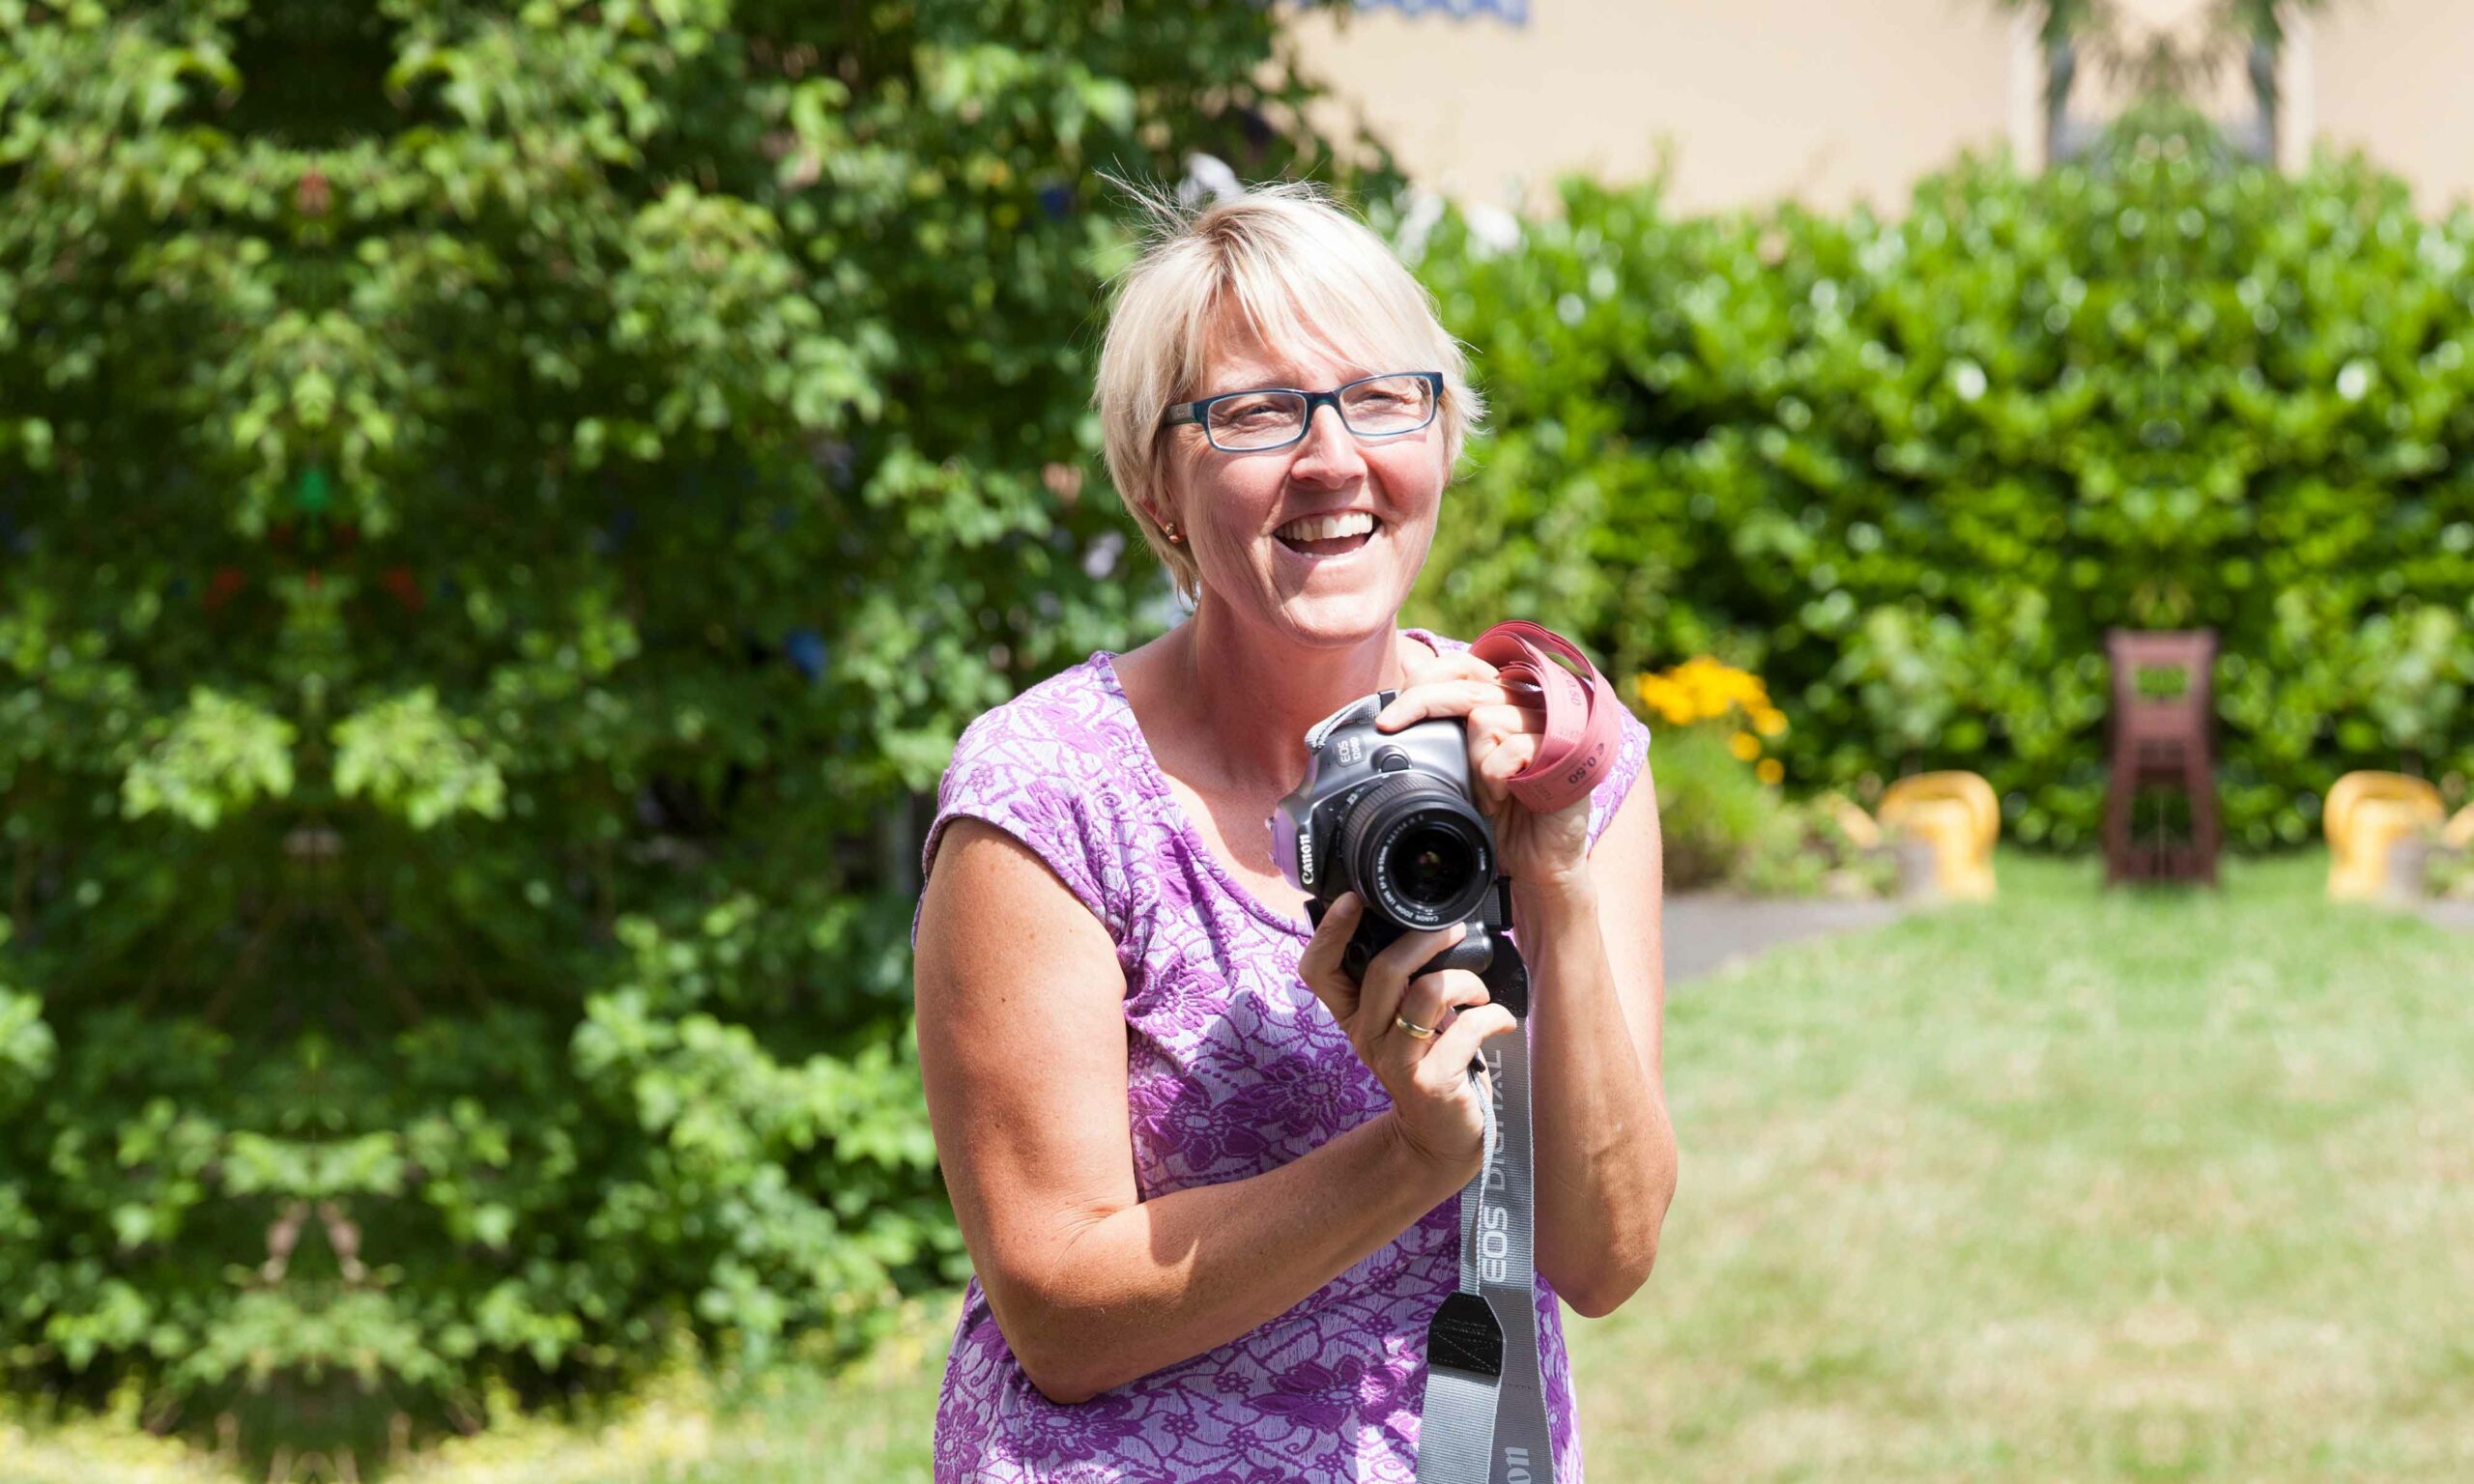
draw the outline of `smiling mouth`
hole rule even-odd
[[[1379,517],[1369,531],[1353,535],[1314,540],[1295,540],[1275,535],[1275,539],[1290,551],[1309,557],[1328,557],[1344,556],[1364,548],[1384,528]]]

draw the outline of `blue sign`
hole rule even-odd
[[[1478,15],[1491,15],[1514,24],[1526,24],[1529,7],[1528,0],[1356,0],[1360,10],[1394,9],[1410,15],[1440,14],[1462,19]]]

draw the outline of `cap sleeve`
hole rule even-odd
[[[1109,863],[1114,855],[1114,831],[1097,805],[1103,790],[1077,785],[1088,762],[1070,746],[1018,711],[1000,706],[967,728],[939,784],[936,811],[924,839],[921,861],[921,882],[927,881],[947,824],[964,815],[987,821],[1026,845],[1120,943],[1126,927],[1114,904],[1118,894],[1109,890]],[[910,941],[916,947],[920,908],[915,906]]]
[[[1593,851],[1599,837],[1609,823],[1644,767],[1651,738],[1650,728],[1627,708],[1622,712],[1622,728],[1616,764],[1592,791],[1591,816],[1588,834],[1589,846]]]

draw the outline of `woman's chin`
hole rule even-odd
[[[1364,549],[1340,560],[1309,564],[1288,559],[1284,549],[1256,573],[1258,612],[1300,641],[1335,646],[1357,642],[1394,628],[1410,585],[1387,552],[1381,559],[1366,559]]]
[[[1333,593],[1295,593],[1283,596],[1279,609],[1288,628],[1301,640],[1332,646],[1352,644],[1395,628],[1400,598],[1390,585],[1368,585],[1362,590]]]

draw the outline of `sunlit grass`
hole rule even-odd
[[[1573,1326],[1591,1477],[1606,1481],[2474,1478],[2474,940],[2320,898],[2324,858],[2228,866],[2226,892],[2104,893],[2096,864],[2003,859],[2003,899],[1856,937],[1799,944],[1679,990],[1670,1005],[1669,1089],[1683,1153],[1683,1183],[1654,1283],[1615,1317]]]
[[[1800,943],[1677,987],[1669,1003],[1668,1076],[1684,1168],[1655,1278],[1622,1312],[1597,1323],[1570,1317],[1589,1476],[1598,1484],[1784,1481],[2470,1479],[2474,1459],[2474,938],[2320,899],[2324,858],[2227,866],[2227,890],[2105,894],[2097,865],[2003,857],[1999,903],[1944,909],[1868,933]],[[959,1296],[926,1301],[901,1341],[852,1376],[780,1372],[741,1393],[590,1436],[539,1429],[430,1461],[421,1484],[557,1479],[584,1484],[927,1484],[936,1387]]]

